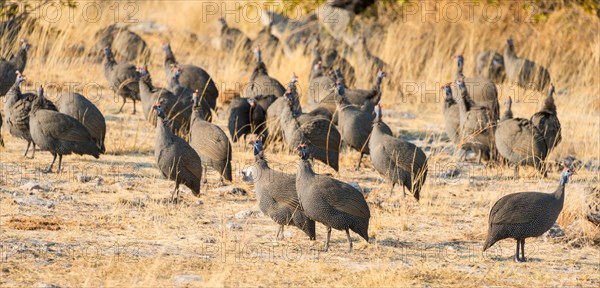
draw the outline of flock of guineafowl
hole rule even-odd
[[[249,139],[256,162],[241,172],[245,181],[253,182],[260,209],[280,226],[277,237],[283,236],[284,226],[290,225],[302,230],[312,240],[316,239],[315,222],[323,223],[327,229],[325,251],[328,247],[332,228],[346,232],[350,251],[352,247],[350,229],[369,241],[368,229],[371,212],[363,194],[353,186],[327,175],[314,173],[312,161],[319,161],[338,171],[343,146],[360,152],[356,169],[360,169],[363,156],[369,154],[373,168],[388,180],[392,190],[398,183],[418,201],[428,174],[428,159],[423,150],[412,143],[394,136],[389,126],[382,120],[381,101],[381,85],[386,73],[379,68],[372,71],[374,84],[371,89],[352,89],[356,71],[333,49],[321,49],[318,37],[313,49],[309,85],[320,88],[309,92],[310,100],[319,99],[309,111],[302,107],[297,87],[298,77],[294,74],[289,82],[282,83],[268,74],[263,52],[269,41],[268,37],[262,46],[240,43],[243,49],[252,50],[255,68],[242,96],[232,99],[229,109],[228,136],[222,128],[212,122],[219,92],[209,73],[200,67],[178,62],[170,45],[164,43],[164,67],[168,82],[164,88],[154,85],[149,69],[117,61],[109,42],[103,49],[103,71],[110,88],[124,100],[119,113],[128,99],[132,101],[135,114],[137,102],[141,102],[144,117],[155,126],[155,158],[157,166],[165,177],[176,182],[171,200],[177,203],[179,187],[183,183],[198,197],[208,166],[220,174],[220,183],[232,180],[232,142]],[[519,165],[531,165],[546,177],[545,157],[561,140],[561,128],[553,98],[555,89],[546,69],[516,55],[514,42],[509,38],[503,55],[488,51],[480,53],[476,61],[486,64],[476,69],[484,76],[468,77],[463,74],[463,55],[456,56],[458,67],[454,81],[443,86],[445,127],[448,136],[466,158],[467,152],[475,152],[479,161],[492,161],[512,165],[517,178]],[[44,89],[40,86],[35,93],[23,93],[21,89],[30,44],[23,40],[16,55],[9,60],[1,59],[0,74],[3,78],[0,94],[5,96],[3,128],[15,138],[27,141],[24,157],[30,152],[33,159],[36,149],[53,154],[52,163],[43,171],[50,174],[58,156],[57,174],[61,171],[62,157],[73,153],[97,158],[105,152],[106,123],[102,112],[83,95],[76,93],[64,94],[54,103],[44,97]],[[523,192],[504,196],[490,210],[488,236],[484,245],[484,251],[500,239],[512,238],[517,241],[515,261],[524,261],[524,238],[540,236],[553,225],[563,207],[565,187],[574,171],[564,167],[557,190],[552,193]],[[508,97],[501,115],[495,83],[506,78],[513,83],[548,92],[543,109],[529,118],[515,118],[511,110],[512,101]],[[288,151],[296,151],[299,156],[296,176],[269,168],[264,146],[281,144]],[[238,45],[239,35],[229,35],[227,23],[221,18],[225,48]],[[110,36],[120,32],[111,28],[103,32]]]

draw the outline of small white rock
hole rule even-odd
[[[202,276],[198,275],[176,275],[174,278],[175,283],[178,284],[187,284],[197,282],[202,282],[203,280]]]
[[[43,189],[39,183],[33,181],[29,181],[20,187],[22,189],[30,191],[35,190],[43,190]]]
[[[242,230],[242,226],[240,224],[233,222],[228,222],[226,225],[227,228],[231,230]]]

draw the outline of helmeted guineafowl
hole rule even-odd
[[[193,109],[191,117],[189,140],[190,145],[199,155],[205,168],[209,166],[218,172],[220,176],[220,182],[222,185],[224,179],[228,181],[232,181],[232,168],[231,164],[232,152],[231,144],[225,133],[220,127],[205,120],[203,113],[205,113],[202,107],[199,103],[200,99],[199,91],[195,91],[193,99]]]
[[[491,118],[495,123],[499,118],[499,111],[498,92],[495,83],[489,79],[484,77],[465,77],[463,71],[464,63],[464,59],[463,55],[457,55],[457,71],[455,77],[455,81],[462,79],[463,82],[472,102],[477,106],[486,107],[491,113]],[[461,91],[458,87],[452,87],[454,95],[460,95]]]
[[[238,97],[233,99],[230,105],[229,124],[230,135],[235,138],[234,143],[243,135],[253,134],[266,136],[267,125],[266,127],[267,116],[266,112],[256,99],[252,98],[242,98]]]
[[[531,237],[538,237],[550,229],[554,224],[563,208],[565,195],[565,187],[569,180],[569,178],[574,172],[569,168],[564,168],[560,178],[560,183],[557,189],[553,193],[531,192],[521,192],[507,195],[499,199],[493,206],[489,215],[489,225],[488,234],[483,247],[483,252],[500,240],[508,238],[514,238],[517,242],[515,256],[515,261],[520,262],[525,262],[524,247],[525,239]],[[519,247],[521,254],[519,258]]]
[[[280,123],[285,142],[289,150],[292,150],[300,144],[306,144],[310,153],[311,157],[322,162],[337,171],[339,170],[339,154],[341,142],[341,135],[333,123],[329,120],[320,116],[316,116],[305,114],[298,114],[293,108],[298,96],[294,91],[288,91],[285,96],[287,100],[287,106],[282,109]]]
[[[311,240],[316,240],[315,222],[307,217],[302,210],[296,190],[296,176],[291,174],[284,173],[270,168],[264,154],[262,142],[259,138],[251,141],[253,148],[255,160],[254,164],[242,171],[244,180],[253,182],[255,189],[259,207],[261,211],[279,225],[276,238],[283,238],[284,225],[292,225],[303,231]]]
[[[104,61],[103,59],[104,74],[111,88],[115,93],[123,98],[123,103],[117,113],[121,112],[126,102],[127,97],[133,101],[133,114],[136,114],[136,101],[140,100],[139,89],[139,83],[138,83],[140,76],[134,65],[123,63],[120,64],[116,62],[110,48],[106,47],[104,50]]]
[[[60,96],[56,103],[59,112],[70,116],[76,119],[84,125],[92,137],[96,142],[99,149],[100,149],[100,153],[105,153],[106,150],[104,145],[106,132],[106,124],[104,116],[94,104],[84,96],[78,93],[65,93]]]
[[[498,84],[504,82],[506,75],[504,64],[504,59],[502,55],[494,51],[487,50],[481,52],[477,55],[476,62],[476,71],[478,76],[490,79],[492,81]]]
[[[544,137],[549,154],[554,148],[554,147],[560,143],[562,139],[561,132],[561,125],[559,120],[557,116],[556,108],[553,96],[555,92],[555,88],[553,84],[550,84],[547,98],[545,100],[542,110],[536,113],[532,116],[530,120],[535,127],[541,132]]]
[[[546,68],[528,59],[518,57],[515,51],[514,44],[512,38],[507,39],[507,45],[504,51],[504,64],[507,78],[511,83],[515,83],[521,87],[528,89],[534,89],[542,92],[546,90],[548,85],[551,83],[550,75]]]
[[[183,69],[179,78],[180,85],[194,91],[199,90],[203,101],[206,100],[209,104],[212,110],[216,110],[216,105],[219,92],[213,78],[203,69],[197,66],[189,64],[182,64],[178,63],[171,48],[170,44],[166,43],[162,47],[165,52],[164,68],[166,73],[167,79],[171,79],[171,76],[173,65]],[[206,114],[210,114],[207,110]]]
[[[259,105],[257,100],[253,98],[248,98],[247,101],[250,106],[249,112],[251,133],[258,135],[265,135],[266,127],[266,116],[267,118],[266,112],[261,105]]]
[[[26,140],[28,144],[23,157],[26,157],[30,147],[33,144],[32,154],[30,158],[33,159],[35,155],[35,150],[36,144],[33,140],[30,131],[30,113],[35,94],[31,93],[22,94],[20,86],[25,80],[25,76],[21,74],[17,71],[14,85],[11,88],[6,95],[4,107],[5,122],[9,132],[12,136]],[[57,109],[51,101],[47,100],[42,103],[42,108],[57,111]]]
[[[202,176],[202,164],[200,156],[197,153],[188,143],[174,134],[167,125],[166,116],[160,105],[153,105],[158,117],[156,126],[155,143],[155,158],[158,168],[167,179],[175,181],[175,187],[172,193],[171,202],[177,202],[179,198],[179,185],[183,184],[191,189],[193,195],[199,197],[200,193]]]
[[[457,101],[453,98],[452,91],[450,84],[442,86],[442,90],[445,92],[444,107],[445,131],[447,135],[451,142],[455,144],[459,144],[460,140],[460,113]]]
[[[459,133],[460,139],[459,145],[462,149],[474,151],[478,153],[478,161],[480,164],[483,157],[487,160],[495,159],[495,151],[494,131],[496,122],[493,118],[493,113],[487,106],[479,106],[471,99],[462,77],[456,81],[461,94],[457,96],[460,119]]]
[[[349,146],[360,153],[356,169],[359,170],[364,155],[368,155],[370,153],[368,141],[373,127],[372,122],[374,118],[372,114],[368,113],[353,105],[349,104],[345,97],[345,89],[341,83],[338,83],[336,87],[337,93],[339,97],[337,100],[338,125],[342,139]],[[385,123],[381,123],[382,127],[386,134],[392,135],[391,129]]]
[[[276,97],[280,97],[285,93],[285,89],[281,83],[277,80],[269,75],[265,64],[262,60],[262,51],[259,45],[254,50],[256,65],[250,78],[250,82],[245,86],[242,92],[242,96],[248,98],[252,98],[257,97],[263,95],[275,95]]]
[[[264,26],[258,33],[256,38],[253,41],[253,46],[257,46],[262,45],[263,49],[267,52],[267,55],[275,55],[279,46],[279,39],[271,33],[273,21],[271,20],[268,25]]]
[[[496,128],[495,135],[495,141],[499,154],[507,160],[509,164],[514,165],[514,178],[518,177],[518,169],[519,165],[527,165],[534,166],[542,175],[546,176],[546,170],[544,162],[547,155],[547,148],[545,140],[541,133],[529,120],[522,118],[513,118],[513,114],[511,110],[512,99],[509,97],[506,103],[506,111]]]
[[[190,104],[190,99],[185,100],[179,98],[167,89],[153,86],[151,76],[146,67],[141,67],[137,69],[140,74],[140,79],[139,83],[140,95],[144,114],[146,118],[152,125],[156,125],[157,118],[153,106],[159,103],[168,120],[168,125],[175,134],[183,135],[187,135],[191,115],[191,111],[188,107]]]
[[[219,18],[219,23],[221,27],[220,32],[220,40],[221,46],[220,48],[226,51],[231,52],[237,49],[241,49],[245,50],[249,48],[251,44],[251,40],[242,33],[239,29],[235,28],[229,26],[224,18]]]
[[[345,230],[349,244],[349,251],[352,251],[352,240],[350,236],[349,230],[354,231],[368,242],[369,237],[368,232],[369,222],[371,214],[366,201],[362,193],[352,186],[348,184],[327,176],[317,174],[313,171],[312,166],[309,160],[310,156],[308,146],[302,143],[298,148],[300,153],[300,160],[296,176],[296,188],[301,206],[304,212],[310,219],[324,224],[327,228],[327,235],[325,247],[325,251],[328,250],[332,228],[339,230]]]
[[[286,97],[279,97],[267,108],[267,116],[266,123],[267,127],[268,135],[264,144],[266,145],[272,142],[277,142],[282,140],[283,132],[280,125],[281,121],[280,118],[282,111],[288,104]],[[288,86],[288,90],[292,91],[296,91],[296,86],[298,79],[294,74]],[[302,113],[302,108],[299,102],[299,98],[295,98],[294,106],[293,109],[298,113]]]
[[[417,201],[420,199],[420,192],[427,176],[428,169],[427,158],[423,150],[411,143],[394,137],[387,132],[381,119],[381,108],[378,103],[375,107],[375,118],[373,121],[373,128],[369,142],[371,162],[376,170],[391,181],[392,186],[391,191],[393,191],[394,186],[398,183],[403,184],[403,191],[406,186],[413,194]]]
[[[150,58],[150,50],[146,42],[137,34],[131,31],[126,27],[120,27],[119,24],[112,24],[97,31],[94,35],[96,42],[95,46],[98,51],[106,47],[110,47],[114,50],[115,56],[123,61],[131,62],[138,59],[145,63],[149,62]]]
[[[73,153],[81,155],[90,155],[99,159],[100,150],[96,141],[88,131],[85,126],[76,119],[68,115],[53,110],[43,109],[46,105],[42,87],[39,87],[37,97],[32,104],[29,120],[29,124],[31,136],[35,144],[42,150],[49,151],[53,156],[52,163],[43,171],[46,173],[52,172],[52,167],[58,155],[59,158],[57,173],[61,172],[62,159],[63,155],[69,155]]]
[[[23,73],[27,63],[28,50],[29,50],[31,46],[26,40],[21,40],[21,44],[17,53],[15,56],[8,60],[2,59],[0,61],[0,96],[4,96],[10,89],[15,82],[17,75],[17,71]]]

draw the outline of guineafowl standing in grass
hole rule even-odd
[[[513,114],[511,109],[512,103],[510,96],[506,102],[506,111],[496,128],[495,135],[495,141],[499,154],[507,160],[509,164],[514,165],[514,177],[517,178],[519,165],[529,165],[535,167],[545,178],[547,174],[544,162],[548,152],[545,140],[541,132],[529,120],[522,118],[513,118]]]
[[[342,84],[338,82],[336,88],[338,96],[337,103],[338,125],[343,141],[349,146],[360,153],[356,169],[359,170],[364,155],[368,155],[370,153],[368,141],[373,127],[372,123],[373,119],[373,115],[364,111],[353,105],[349,104],[349,102],[345,97],[345,89]],[[392,135],[391,129],[384,123],[382,123],[382,129],[387,134]]]
[[[547,87],[551,82],[550,75],[546,68],[528,59],[518,57],[515,51],[514,43],[511,37],[507,41],[507,45],[504,51],[504,64],[507,78],[511,83],[515,83],[521,87],[527,89],[534,89],[541,92],[546,91]]]
[[[417,202],[420,198],[420,192],[425,182],[428,170],[427,158],[423,150],[411,143],[392,136],[388,132],[381,119],[381,106],[377,104],[374,111],[376,116],[373,122],[373,128],[369,142],[370,154],[371,160],[375,169],[390,180],[392,185],[391,192],[397,183],[403,184],[403,195],[405,194],[404,189],[407,188],[412,192]]]
[[[84,96],[78,93],[65,93],[60,96],[56,103],[59,112],[70,116],[76,119],[84,125],[92,137],[96,142],[99,149],[100,149],[100,153],[105,153],[106,150],[104,145],[106,132],[106,124],[104,116],[94,104]]]
[[[169,43],[165,43],[162,47],[165,53],[164,67],[167,79],[171,79],[173,66],[175,66],[182,69],[179,79],[180,85],[194,91],[199,90],[203,102],[205,99],[209,104],[212,110],[216,110],[217,99],[219,95],[219,92],[213,78],[203,69],[197,66],[189,64],[181,64],[177,61]],[[210,114],[207,110],[206,114]]]
[[[254,69],[250,78],[250,82],[247,84],[242,92],[242,96],[246,98],[252,98],[261,96],[271,95],[275,95],[276,97],[280,97],[285,93],[285,89],[281,83],[277,80],[269,75],[265,64],[262,59],[262,51],[260,46],[257,46],[254,50],[256,65]]]
[[[233,52],[237,49],[241,49],[245,50],[249,48],[251,44],[251,40],[242,33],[239,29],[235,28],[229,26],[224,18],[222,17],[218,19],[221,27],[220,31],[221,49],[229,52]]]
[[[188,134],[191,111],[188,107],[191,103],[190,99],[185,100],[179,98],[170,91],[168,89],[160,88],[153,86],[151,76],[146,67],[141,67],[137,69],[140,74],[139,88],[142,105],[146,119],[153,125],[156,125],[157,118],[153,107],[156,103],[160,105],[168,120],[168,125],[175,134],[182,135],[186,135]]]
[[[496,122],[493,119],[493,113],[488,107],[476,105],[469,95],[465,84],[462,77],[456,81],[461,94],[457,100],[458,104],[460,119],[459,136],[460,134],[460,145],[462,149],[474,151],[478,153],[478,161],[480,164],[482,158],[488,160],[495,159],[495,150],[494,131]]]
[[[257,100],[253,98],[246,99],[250,107],[249,111],[250,121],[250,128],[252,134],[261,135],[265,135],[266,129],[266,116],[267,118],[266,112],[261,105],[259,105]]]
[[[457,55],[457,70],[455,78],[455,81],[462,80],[471,100],[475,105],[487,108],[491,113],[491,117],[492,121],[498,121],[500,112],[499,111],[498,92],[495,83],[489,79],[484,77],[465,77],[463,71],[464,63],[464,59],[463,55]],[[453,95],[460,95],[461,91],[459,87],[453,88]]]
[[[315,222],[307,217],[301,208],[296,189],[296,176],[291,174],[284,173],[270,168],[264,154],[262,142],[259,138],[251,141],[253,148],[255,160],[254,164],[242,171],[244,180],[253,182],[254,184],[259,207],[261,211],[279,225],[279,227],[276,237],[281,240],[284,236],[284,228],[286,225],[295,226],[302,231],[312,240],[316,240]]]
[[[203,167],[200,156],[197,153],[188,143],[174,134],[168,126],[166,116],[160,105],[155,104],[153,107],[157,114],[157,119],[155,139],[155,158],[158,168],[167,179],[175,181],[175,187],[171,196],[171,201],[177,204],[179,197],[179,185],[183,184],[191,189],[193,195],[199,197],[200,193]]]
[[[247,98],[235,97],[237,98],[233,98],[229,106],[228,128],[229,132],[231,138],[234,143],[241,139],[242,137],[252,133],[251,127],[250,116],[251,113],[249,104]]]
[[[536,113],[532,116],[530,120],[533,125],[541,132],[545,140],[547,148],[549,154],[554,148],[554,147],[560,143],[562,139],[561,132],[561,125],[559,120],[557,116],[556,107],[553,96],[555,92],[555,88],[553,84],[550,84],[547,97],[545,100],[542,110]]]
[[[444,107],[445,131],[447,135],[451,142],[455,144],[459,144],[460,140],[460,113],[459,109],[458,104],[454,99],[452,94],[452,90],[449,83],[441,88],[445,91]]]
[[[90,155],[97,159],[101,152],[96,141],[88,131],[85,126],[76,119],[68,115],[56,111],[45,109],[46,104],[42,86],[39,87],[37,96],[32,105],[29,120],[29,124],[31,136],[34,142],[42,150],[49,151],[53,156],[52,162],[43,172],[48,173],[52,172],[52,169],[57,157],[59,158],[57,173],[61,172],[62,159],[63,155],[69,155],[73,153],[80,155]]]
[[[197,152],[201,159],[202,163],[205,167],[210,166],[219,173],[220,177],[219,183],[223,185],[223,180],[232,181],[232,168],[231,164],[232,152],[231,144],[225,133],[220,127],[205,120],[203,107],[200,104],[200,96],[199,91],[195,91],[193,97],[193,109],[191,117],[189,140],[190,146]]]
[[[504,59],[502,55],[494,51],[487,50],[481,52],[477,55],[476,62],[476,71],[478,76],[490,79],[492,81],[497,84],[504,82],[506,75],[504,64]]]
[[[148,63],[150,59],[150,50],[146,42],[137,34],[131,31],[126,27],[119,27],[119,24],[112,24],[97,31],[94,35],[96,42],[95,46],[98,52],[99,51],[106,47],[111,47],[114,51],[114,53],[118,59],[129,62],[134,61],[139,57],[142,62]]]
[[[21,40],[21,44],[17,53],[15,56],[8,60],[2,59],[0,61],[0,96],[4,96],[10,90],[12,86],[15,82],[17,77],[17,71],[23,73],[27,63],[28,52],[31,46],[27,41]]]
[[[139,89],[139,83],[138,83],[140,76],[134,65],[122,63],[118,64],[115,60],[110,48],[106,47],[104,50],[104,61],[103,59],[104,74],[109,83],[110,87],[116,95],[123,97],[123,103],[117,113],[121,112],[126,102],[127,97],[133,101],[133,114],[136,114],[136,101],[140,100]]]
[[[565,167],[560,177],[560,182],[558,187],[553,193],[531,192],[521,192],[507,195],[499,199],[493,206],[489,215],[489,225],[488,234],[483,247],[483,252],[500,240],[508,238],[514,238],[517,242],[515,256],[515,262],[525,262],[524,246],[526,238],[540,236],[551,228],[556,221],[563,208],[565,195],[565,189],[570,177],[575,172]],[[519,248],[521,254],[519,258]]]
[[[287,106],[282,109],[280,123],[283,133],[284,140],[289,150],[292,150],[300,144],[306,144],[310,152],[312,158],[318,160],[334,169],[335,171],[339,171],[339,153],[341,142],[341,135],[331,121],[320,116],[316,116],[305,114],[301,114],[293,110],[294,105],[297,101],[298,95],[293,91],[288,91],[285,96],[287,100]]]
[[[268,24],[268,25],[264,26],[258,33],[256,38],[253,41],[253,46],[257,46],[262,45],[263,49],[267,52],[267,55],[274,55],[279,47],[279,39],[271,33],[273,21],[271,19]]]
[[[309,147],[302,143],[298,148],[301,157],[296,176],[296,188],[300,204],[304,212],[310,219],[324,224],[327,228],[327,235],[325,247],[325,251],[329,250],[329,245],[332,228],[338,230],[345,230],[349,245],[348,253],[352,251],[352,240],[350,236],[349,230],[354,231],[368,242],[369,237],[368,232],[369,222],[371,215],[368,205],[362,193],[352,186],[348,184],[327,176],[316,174],[313,170],[310,161]]]
[[[16,77],[15,82],[6,95],[4,106],[4,111],[6,126],[9,132],[13,136],[26,140],[28,143],[23,157],[26,157],[31,145],[33,145],[32,153],[30,158],[33,159],[35,155],[36,142],[34,142],[30,132],[30,114],[33,102],[36,95],[32,93],[22,93],[20,87],[25,80],[25,76],[18,71],[16,71]],[[45,100],[38,106],[42,109],[47,109],[57,111],[55,106],[50,100]]]
[[[281,126],[281,122],[280,118],[283,109],[287,107],[288,103],[286,97],[279,97],[267,108],[267,117],[266,121],[268,136],[265,140],[265,145],[269,144],[273,142],[279,142],[282,140],[283,132]],[[294,75],[288,85],[289,90],[292,92],[296,91],[296,85],[298,80],[297,76]],[[302,108],[299,101],[298,97],[294,98],[293,110],[297,113],[302,113]]]

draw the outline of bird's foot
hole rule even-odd
[[[516,263],[523,263],[527,261],[525,259],[521,259],[517,257],[515,257],[514,260]]]
[[[52,168],[50,167],[45,168],[47,169],[42,169],[41,172],[45,174],[53,173]]]

